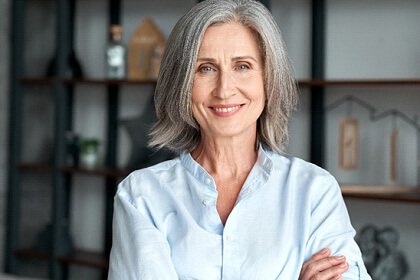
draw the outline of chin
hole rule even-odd
[[[214,130],[209,134],[208,135],[212,137],[217,137],[230,138],[242,136],[247,136],[248,138],[250,134],[251,136],[251,132],[247,132],[246,130],[242,130],[235,128],[236,129],[223,128],[219,128],[221,129]],[[256,135],[256,129],[255,132],[252,133],[255,135]]]

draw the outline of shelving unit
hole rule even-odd
[[[66,279],[66,265],[79,265],[103,270],[105,275],[108,268],[108,255],[111,245],[111,228],[112,202],[118,180],[128,175],[130,171],[116,169],[117,126],[119,99],[119,87],[127,85],[155,85],[156,81],[142,81],[95,79],[70,79],[65,76],[66,58],[70,50],[65,43],[71,35],[69,5],[71,0],[57,0],[57,46],[58,50],[57,65],[58,73],[56,77],[25,77],[23,67],[24,37],[25,0],[13,0],[12,28],[13,43],[12,56],[11,93],[9,163],[9,186],[6,253],[6,271],[10,273],[18,273],[18,258],[29,258],[50,261],[50,279]],[[92,169],[65,166],[65,146],[64,131],[71,129],[73,85],[107,86],[108,115],[107,148],[105,167]],[[104,252],[100,253],[77,250],[75,254],[69,255],[61,253],[61,241],[63,237],[58,227],[59,222],[68,217],[66,192],[70,189],[72,175],[92,176],[105,178],[106,200],[106,223],[104,231],[105,239]],[[420,79],[402,80],[326,80],[324,75],[325,29],[325,0],[314,0],[313,4],[312,25],[312,80],[303,80],[298,82],[299,87],[309,87],[311,91],[311,161],[323,167],[325,150],[324,145],[325,134],[324,89],[328,87],[355,86],[391,86],[395,85],[420,86]],[[19,222],[21,187],[20,177],[22,172],[47,173],[53,177],[53,248],[51,254],[42,253],[32,248],[20,248],[18,242],[20,234],[18,226]],[[26,88],[39,85],[51,87],[54,95],[55,113],[55,141],[54,145],[55,157],[53,163],[26,163],[21,161],[22,131],[22,104]],[[420,187],[407,189],[402,187],[392,192],[384,190],[377,186],[369,187],[342,185],[343,197],[369,200],[412,203],[420,203]],[[111,23],[119,23],[119,0],[109,0],[109,15]],[[262,2],[267,6],[271,3],[267,0]]]
[[[410,203],[420,203],[420,186],[369,186],[355,185],[341,184],[342,193],[344,198],[360,199],[364,200],[393,202]],[[353,79],[347,80],[333,80],[316,79],[312,80],[302,80],[297,82],[300,87],[307,87],[311,88],[316,87],[320,87],[324,88],[329,87],[342,87],[365,86],[413,86],[417,87],[420,86],[420,79],[375,79],[357,80]],[[322,166],[324,163],[317,163]]]
[[[108,256],[111,245],[111,229],[112,205],[117,183],[121,178],[127,176],[129,172],[125,170],[117,170],[116,165],[116,157],[119,93],[119,85],[133,85],[154,84],[156,81],[119,81],[103,79],[70,79],[66,77],[67,58],[70,53],[70,46],[65,42],[72,42],[73,35],[72,24],[74,13],[70,12],[76,0],[57,0],[56,5],[56,73],[54,77],[24,77],[23,61],[25,46],[24,37],[25,31],[24,24],[26,5],[26,0],[17,0],[12,2],[12,36],[13,46],[12,51],[11,96],[9,174],[9,186],[6,255],[6,271],[10,273],[18,273],[18,258],[29,258],[49,261],[49,278],[54,279],[67,279],[67,265],[81,265],[99,269],[104,271],[104,279],[108,265]],[[73,89],[75,85],[106,86],[108,103],[107,134],[107,146],[105,167],[91,170],[74,167],[65,166],[65,155],[66,151],[64,133],[72,128],[72,109]],[[66,255],[62,250],[63,235],[58,225],[64,220],[69,218],[69,207],[68,194],[71,190],[72,176],[76,174],[87,176],[97,176],[105,178],[106,200],[106,218],[104,231],[105,239],[105,251],[101,253],[89,252],[78,250],[72,255]],[[48,173],[52,178],[52,249],[50,253],[44,253],[32,248],[20,248],[18,242],[20,236],[19,225],[21,188],[20,176],[22,172],[29,173]],[[22,109],[25,92],[28,87],[40,85],[50,87],[53,93],[55,113],[54,132],[54,163],[26,163],[21,161],[22,127]],[[120,0],[109,0],[109,24],[119,24]]]
[[[56,64],[57,74],[53,77],[30,77],[24,75],[23,62],[25,46],[24,37],[25,31],[24,24],[26,5],[26,0],[17,0],[12,2],[13,7],[12,16],[12,33],[13,37],[11,85],[11,95],[9,177],[8,182],[9,186],[6,255],[6,272],[15,274],[19,271],[18,264],[20,258],[25,258],[49,261],[50,279],[67,279],[68,265],[76,265],[99,269],[103,271],[103,278],[107,279],[108,259],[111,243],[113,200],[117,184],[121,179],[129,174],[131,170],[121,170],[116,168],[118,115],[119,101],[119,90],[121,86],[140,85],[155,85],[156,81],[151,80],[141,81],[97,79],[76,79],[66,77],[66,59],[70,53],[70,47],[64,42],[71,42],[73,37],[71,8],[76,0],[56,0],[56,47],[57,53]],[[65,131],[72,130],[72,108],[74,89],[77,85],[90,86],[103,86],[107,88],[106,151],[104,168],[86,169],[65,165]],[[68,195],[71,190],[73,175],[90,176],[104,178],[105,200],[105,227],[103,231],[105,238],[104,251],[100,253],[78,250],[74,254],[68,255],[62,252],[62,245],[63,235],[58,226],[62,220],[69,218],[69,206]],[[18,241],[20,236],[19,223],[21,192],[21,174],[35,174],[40,172],[52,176],[52,219],[53,228],[52,249],[50,253],[40,252],[34,248],[20,248]],[[47,86],[53,93],[55,114],[54,131],[54,162],[50,163],[28,162],[22,162],[20,149],[22,142],[22,109],[25,91],[32,86]],[[120,0],[109,0],[109,24],[120,24]]]

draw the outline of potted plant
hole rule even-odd
[[[94,138],[91,138],[87,139],[81,139],[79,144],[80,148],[80,165],[85,168],[92,169],[96,167],[98,163],[98,154],[99,140]]]

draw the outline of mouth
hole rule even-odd
[[[236,105],[238,106],[230,107],[225,107],[221,108],[215,107],[211,107],[214,111],[222,113],[225,113],[230,112],[234,110],[238,109],[243,105]]]
[[[241,107],[245,105],[246,104],[235,104],[221,105],[221,104],[219,105],[211,106],[209,107],[216,115],[221,116],[229,116],[233,115],[240,110]]]

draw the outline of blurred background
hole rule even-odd
[[[42,0],[0,0],[0,279],[7,279],[1,272],[22,277],[64,279],[106,279],[108,249],[110,245],[110,217],[113,194],[119,181],[132,170],[152,163],[150,151],[144,150],[144,134],[150,121],[150,101],[156,84],[152,74],[132,76],[128,64],[140,63],[130,56],[130,50],[143,47],[135,44],[135,38],[147,45],[147,39],[162,35],[167,38],[177,20],[198,1],[191,0],[131,0],[113,1],[91,0],[64,1]],[[263,2],[268,4],[282,32],[299,85],[300,101],[298,110],[293,114],[289,128],[291,139],[285,155],[315,162],[332,173],[343,188],[343,193],[353,225],[358,232],[367,225],[374,224],[378,235],[388,227],[395,229],[399,236],[388,251],[404,255],[410,270],[403,279],[416,280],[420,278],[420,196],[418,191],[420,176],[420,119],[420,2],[415,0],[346,1],[272,0]],[[350,154],[356,157],[355,164],[343,168],[339,153],[346,153],[339,121],[343,120],[357,119],[357,129],[349,138],[354,142]],[[123,46],[126,73],[121,76],[110,73],[110,50]],[[121,40],[110,35],[110,24],[122,26]],[[313,50],[313,32],[321,32],[320,50]],[[321,20],[313,17],[313,6],[322,3]],[[159,60],[159,49],[154,48],[149,57],[150,65]],[[77,62],[67,63],[67,56],[73,49]],[[314,73],[311,67],[317,63],[325,70]],[[139,25],[147,18],[151,18],[155,25]],[[314,54],[322,62],[314,62]],[[169,155],[159,155],[158,160]]]

